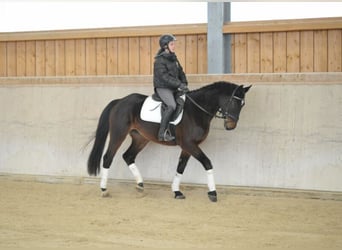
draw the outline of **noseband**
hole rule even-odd
[[[228,117],[234,120],[234,121],[238,121],[239,117],[237,117],[229,113],[229,107],[234,99],[239,100],[240,100],[243,107],[244,103],[244,99],[239,97],[235,96],[235,94],[237,90],[240,86],[237,86],[234,90],[228,101],[227,107],[228,105],[227,111],[223,113],[222,110],[222,108],[220,107],[217,113],[219,114],[213,114],[208,111],[201,106],[188,95],[186,93],[186,97],[189,98],[190,101],[201,110],[207,114],[216,118],[225,119],[229,118]]]

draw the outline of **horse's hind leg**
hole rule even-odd
[[[114,157],[118,149],[121,145],[125,138],[128,132],[128,130],[126,127],[125,129],[117,127],[112,127],[111,130],[110,134],[110,138],[107,150],[103,158],[103,166],[100,185],[102,192],[102,196],[105,197],[109,195],[107,191],[107,186],[109,171],[109,169],[112,163]]]
[[[131,137],[132,137],[132,141],[130,146],[123,155],[123,158],[128,166],[132,173],[135,178],[137,185],[136,187],[138,191],[143,191],[144,186],[143,183],[143,179],[138,168],[135,163],[135,161],[136,157],[141,150],[147,145],[148,141],[147,139],[140,135],[138,131],[134,130],[133,129],[130,133]]]
[[[175,195],[175,199],[185,199],[185,198],[184,194],[180,191],[180,184],[183,173],[187,163],[190,157],[190,155],[184,151],[182,151],[180,156],[179,159],[179,163],[178,163],[176,175],[174,177],[171,187]]]

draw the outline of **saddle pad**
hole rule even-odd
[[[161,122],[161,110],[162,102],[153,100],[151,96],[150,96],[146,98],[143,104],[141,109],[140,116],[142,120],[150,122],[159,123]],[[170,124],[176,125],[181,121],[183,113],[183,111],[182,111],[175,121],[170,122]]]

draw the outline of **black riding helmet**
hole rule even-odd
[[[166,45],[168,48],[168,44],[172,41],[176,41],[175,35],[174,37],[172,34],[165,34],[167,35],[162,35],[159,40],[159,42],[160,48],[164,49]]]

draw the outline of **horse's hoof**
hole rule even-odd
[[[136,186],[136,190],[139,192],[143,192],[144,190],[144,185],[141,181],[141,183],[138,183]]]
[[[175,192],[175,199],[185,199],[186,198],[183,194],[183,193],[179,191],[175,191],[174,194]]]
[[[217,192],[215,191],[210,191],[209,193],[208,191],[208,196],[209,200],[213,202],[217,202]]]
[[[101,189],[102,193],[101,191],[101,197],[106,198],[111,197],[111,196],[108,190],[104,189]]]

